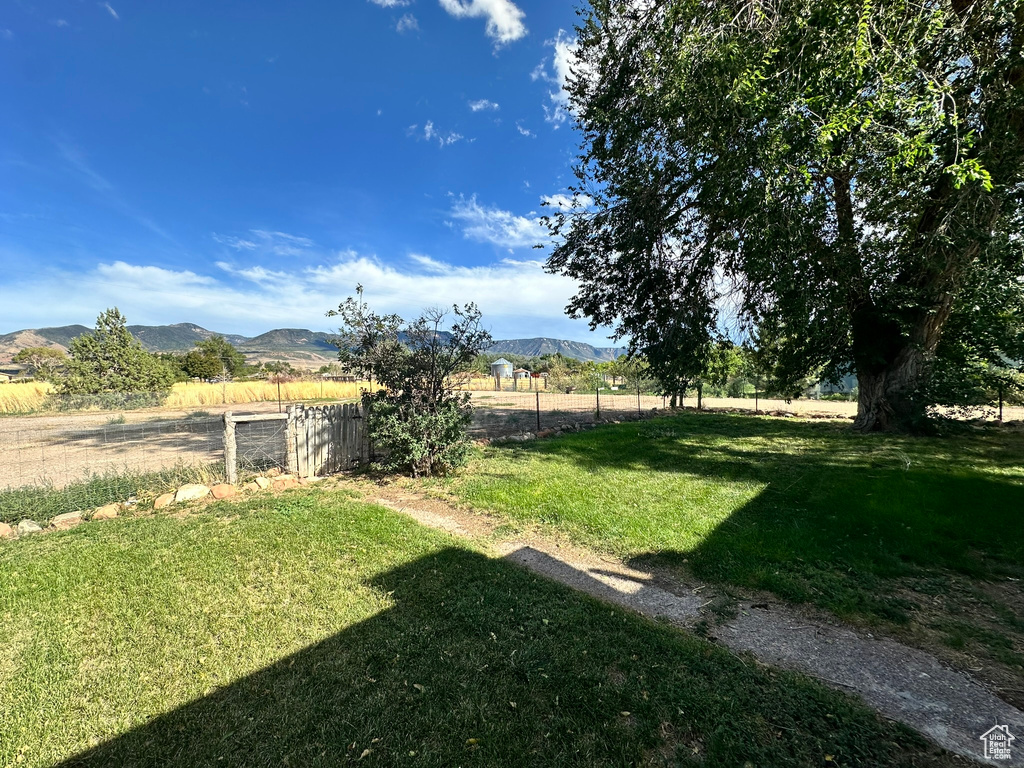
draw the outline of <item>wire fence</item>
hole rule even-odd
[[[475,435],[496,437],[518,434],[543,432],[580,424],[643,418],[670,407],[671,401],[669,397],[621,390],[615,392],[604,390],[590,393],[522,392],[474,392],[471,399],[475,408],[472,430]],[[760,414],[818,419],[854,420],[857,413],[857,402],[844,400],[806,399],[783,400],[774,398],[731,398],[703,397],[700,406],[709,411]],[[946,411],[942,414],[957,419],[991,422],[1000,420],[999,406],[994,405],[966,410]],[[1005,423],[1024,423],[1024,407],[1003,405],[1001,420]],[[676,404],[680,407],[695,408],[699,402],[693,393]]]
[[[672,401],[666,396],[620,390],[616,392],[604,390],[593,393],[515,392],[474,393],[472,401],[475,407],[472,431],[479,436],[499,437],[517,434],[545,432],[588,423],[631,420],[650,416],[670,407]],[[783,400],[704,398],[701,406],[710,410],[759,413],[838,419],[851,418],[856,414],[856,403],[837,401],[793,401],[788,403]],[[691,397],[676,403],[681,407],[697,407],[697,398]]]
[[[223,415],[215,412],[162,413],[152,411],[109,413],[88,412],[0,418],[0,523],[97,507],[107,503],[150,498],[185,482],[219,483],[225,480]],[[600,422],[633,420],[650,416],[671,405],[668,398],[642,393],[606,390],[589,394],[519,391],[473,391],[474,414],[471,432],[477,438],[546,434]],[[235,434],[237,467],[240,478],[286,469],[286,425],[282,419],[237,423]],[[753,412],[814,418],[853,419],[857,403],[838,401],[705,398],[702,405],[709,410]],[[1004,406],[1003,421],[1024,423],[1024,407]],[[249,408],[253,412],[277,412],[276,403]],[[991,420],[997,415],[994,408],[976,415]],[[681,404],[693,408],[697,399],[690,397]]]

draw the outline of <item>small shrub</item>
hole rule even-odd
[[[369,428],[378,458],[373,465],[376,470],[387,472],[410,472],[414,475],[446,474],[465,463],[471,444],[466,430],[472,419],[472,409],[468,403],[468,395],[447,400],[430,411],[411,402],[403,402],[382,391],[367,397]]]
[[[446,473],[465,462],[469,445],[466,429],[471,421],[470,394],[455,390],[467,381],[474,359],[491,341],[490,334],[480,327],[481,313],[474,304],[453,308],[454,321],[443,329],[448,315],[443,310],[431,309],[409,324],[396,315],[381,316],[371,311],[362,300],[362,288],[358,286],[358,299],[350,297],[329,315],[342,317],[343,325],[335,342],[339,349],[339,361],[347,368],[378,383],[382,391],[363,393],[368,410],[368,429],[370,440],[381,456],[376,463],[377,468],[387,471],[406,471],[415,476]]]

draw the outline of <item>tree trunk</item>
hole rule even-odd
[[[858,380],[858,413],[853,427],[859,431],[918,432],[927,429],[926,397],[921,389],[926,382],[928,361],[938,342],[942,327],[949,313],[949,300],[934,305],[931,312],[922,312],[906,334],[899,324],[867,302],[852,314],[853,354]]]
[[[858,412],[853,427],[859,431],[916,432],[922,431],[926,425],[925,405],[919,394],[923,371],[924,357],[921,351],[909,345],[902,349],[891,363],[881,368],[873,367],[858,371]]]

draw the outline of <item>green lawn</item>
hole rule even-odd
[[[663,765],[868,766],[947,764],[915,736],[874,716],[853,700],[792,674],[771,671],[685,633],[626,614],[467,548],[383,508],[358,503],[336,491],[302,490],[235,503],[215,503],[191,515],[126,518],[0,545],[0,765],[308,766],[337,764],[439,766]]]
[[[1001,430],[930,439],[856,434],[845,424],[692,413],[643,422],[613,425],[552,440],[494,445],[484,449],[469,470],[442,487],[464,501],[517,523],[537,524],[562,531],[583,542],[626,557],[673,567],[710,582],[769,591],[787,600],[813,603],[847,619],[905,624],[927,612],[936,614],[928,619],[952,648],[970,644],[1023,673],[1024,611],[1020,580],[1024,575],[1024,433]]]

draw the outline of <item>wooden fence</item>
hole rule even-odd
[[[235,414],[227,411],[224,416],[224,451],[227,483],[237,483],[238,468],[236,424],[266,421],[285,421],[284,438],[284,471],[303,477],[322,476],[353,468],[367,462],[371,456],[362,405],[353,403],[312,407],[301,405],[288,406],[286,413],[270,414]]]

